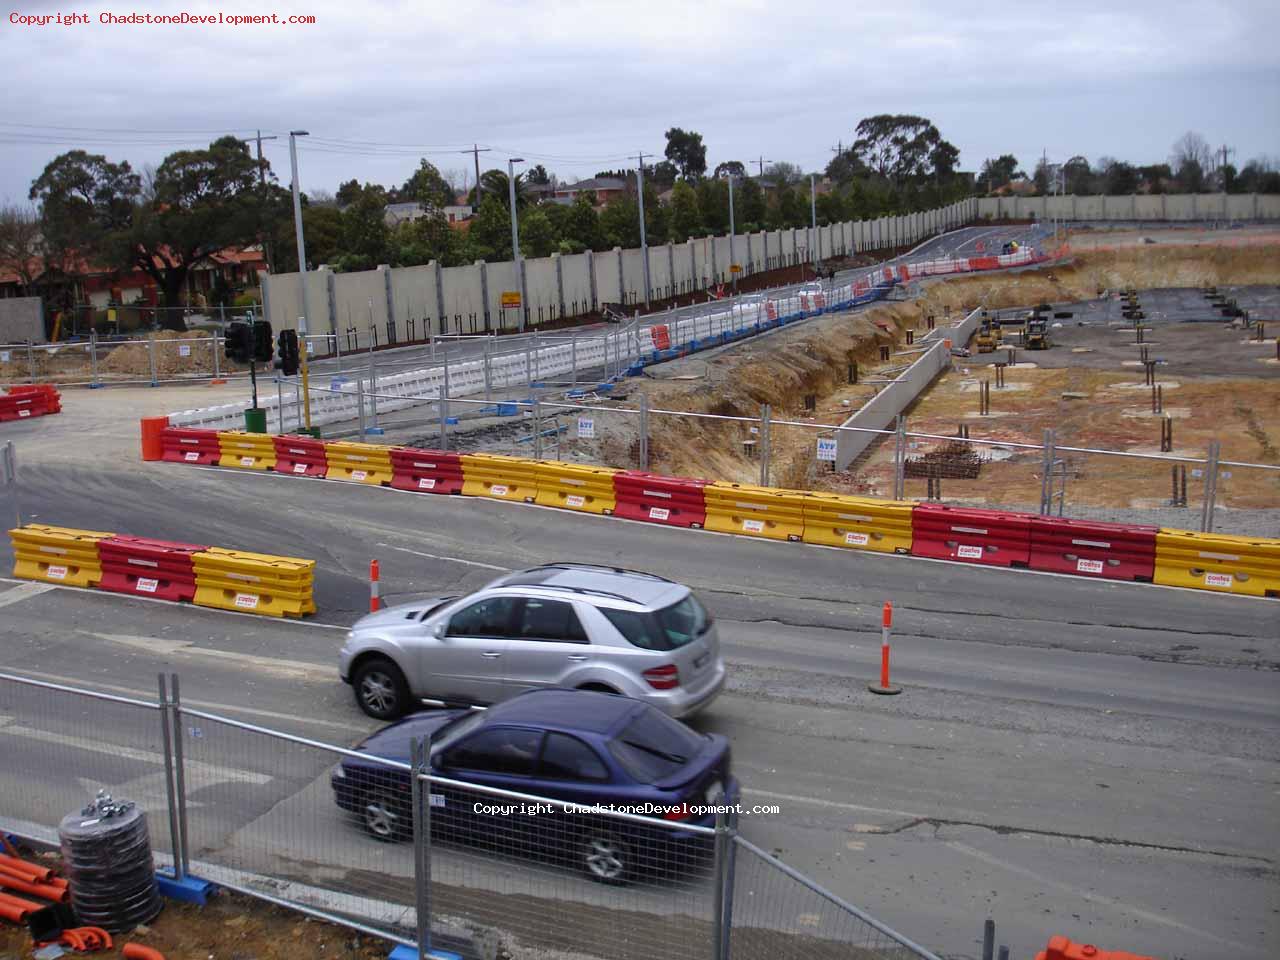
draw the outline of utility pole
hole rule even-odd
[[[264,198],[265,200],[265,167],[262,149],[262,141],[279,139],[277,135],[263,136],[258,129],[256,133],[257,151],[257,157],[260,185],[263,189]],[[264,255],[268,265],[269,274],[275,272],[272,248],[269,235],[263,234],[263,241]]]
[[[771,161],[764,159],[763,156],[752,162],[756,162],[759,167],[759,173],[761,181],[763,181],[764,169],[764,164]]]
[[[816,202],[816,174],[810,174],[811,188],[811,250],[813,258],[813,262],[816,270],[819,262],[819,252],[817,248]]]
[[[727,171],[724,175],[728,183],[729,205],[729,246],[730,272],[733,291],[736,297],[737,289],[737,273],[735,269],[734,254],[735,224],[733,196],[733,174]]]
[[[640,151],[637,156],[638,164],[637,175],[640,237],[641,242],[645,309],[650,310],[650,272],[649,255],[647,247],[646,224],[645,220],[643,166],[644,154]]]
[[[1221,163],[1219,168],[1221,175],[1221,186],[1224,194],[1227,190],[1226,173],[1225,169],[1229,161],[1229,155],[1237,152],[1233,149],[1224,144],[1218,149],[1221,156]]]
[[[490,148],[479,148],[478,145],[473,144],[473,148],[469,150],[458,151],[464,154],[473,154],[475,166],[476,184],[476,201],[474,209],[477,213],[481,204],[482,194],[482,189],[480,173],[479,156],[479,152],[491,152]]]
[[[303,395],[305,430],[311,432],[311,420],[307,360],[307,338],[309,318],[306,277],[307,270],[300,196],[296,143],[296,137],[310,135],[304,130],[290,131],[291,186],[294,211],[302,313],[298,323],[298,334],[301,342],[300,370]],[[256,408],[256,382],[254,386]],[[370,386],[376,390],[376,383]]]
[[[508,158],[508,178],[513,254],[513,258],[517,268],[517,280],[520,286],[521,302],[519,316],[519,331],[523,334],[525,326],[527,285],[525,281],[525,266],[520,252],[518,232],[518,220],[516,200],[514,164],[525,162],[523,158]]]

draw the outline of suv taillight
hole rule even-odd
[[[681,685],[677,666],[668,664],[643,671],[643,676],[652,688],[662,690],[673,689]]]

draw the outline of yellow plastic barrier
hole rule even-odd
[[[893,553],[909,553],[912,541],[912,511],[915,504],[911,501],[881,500],[856,496],[824,493],[809,493],[804,504],[804,525],[803,540],[807,543]]]
[[[1163,528],[1156,534],[1156,554],[1154,582],[1158,584],[1195,588],[1255,596],[1280,595],[1280,540],[1220,534],[1206,534]]]
[[[326,478],[344,480],[374,485],[391,484],[393,473],[389,447],[367,443],[334,441],[325,444],[327,467]]]
[[[703,487],[706,506],[705,529],[728,533],[741,534],[780,540],[801,540],[804,529],[803,509],[807,495],[799,492],[742,484],[716,482]]]
[[[300,617],[316,610],[313,597],[315,561],[215,548],[192,554],[197,587],[194,599],[196,605],[281,617]]]
[[[74,529],[34,524],[29,524],[9,531],[15,554],[14,577],[80,587],[95,587],[102,578],[101,564],[98,552],[98,541],[112,537],[114,533]]]
[[[274,468],[276,463],[276,454],[272,437],[267,434],[248,433],[241,431],[218,431],[218,438],[220,453],[219,466],[266,471]]]
[[[538,493],[536,461],[498,455],[478,454],[465,454],[460,457],[464,479],[462,494],[467,496],[484,497],[527,502],[534,502]]]
[[[612,515],[617,504],[613,478],[618,471],[612,468],[595,467],[549,461],[537,462],[535,473],[537,486],[536,502],[541,505],[606,515]]]

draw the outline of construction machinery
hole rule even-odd
[[[994,352],[1002,339],[1001,326],[999,320],[992,317],[984,312],[979,329],[976,335],[975,342],[978,353],[987,353]]]
[[[1027,319],[1023,334],[1023,344],[1026,349],[1033,350],[1049,349],[1051,345],[1047,319],[1037,316]]]

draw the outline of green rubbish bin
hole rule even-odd
[[[267,432],[266,420],[267,412],[264,408],[249,408],[244,411],[244,420],[246,432],[263,434]]]

